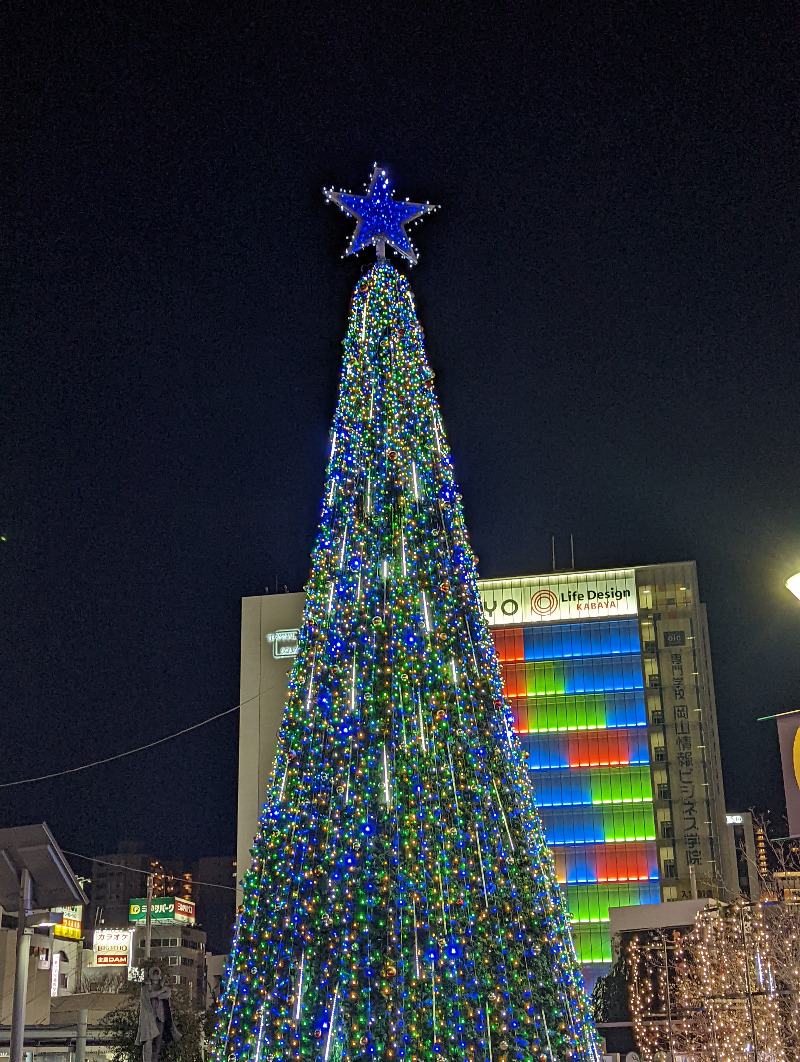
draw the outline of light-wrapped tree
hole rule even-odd
[[[351,303],[325,490],[302,628],[274,767],[244,889],[244,899],[220,1005],[214,1057],[223,1060],[470,1060],[492,1062],[594,1059],[596,1048],[564,906],[501,684],[499,668],[480,604],[475,565],[408,279],[383,257],[387,243],[415,262],[404,224],[431,208],[393,199],[385,172],[376,168],[366,197],[329,192],[327,196],[360,220],[350,251],[375,244],[379,258],[357,284]]]

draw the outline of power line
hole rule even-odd
[[[245,705],[258,698],[260,694],[254,696],[230,708],[176,732],[133,749],[79,766],[34,777],[8,782],[0,782],[0,788],[6,788],[43,781],[79,772],[139,753],[174,739],[236,711]]]
[[[144,870],[105,860],[68,850],[62,849],[63,853],[95,863],[127,870],[147,876],[156,874],[153,870]],[[186,884],[208,886],[233,891],[237,891],[236,887],[217,883],[204,882],[193,879],[189,880],[172,874],[168,874],[162,870],[163,877],[167,880]]]

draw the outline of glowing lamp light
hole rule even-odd
[[[800,572],[797,572],[788,578],[785,582],[786,587],[794,596],[800,600]]]

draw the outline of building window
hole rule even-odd
[[[665,820],[660,823],[660,833],[662,839],[672,839],[674,836],[673,824],[671,820]]]
[[[653,762],[666,762],[667,757],[664,736],[663,734],[656,733],[651,736],[652,758]]]
[[[670,798],[670,791],[668,783],[659,783],[656,788],[658,800],[668,801]]]
[[[673,858],[669,860],[665,860],[662,865],[662,873],[664,878],[677,878],[677,872],[676,863]]]

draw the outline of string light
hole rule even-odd
[[[740,901],[730,905],[712,905],[698,912],[692,927],[663,936],[659,934],[636,935],[628,945],[629,995],[635,1037],[644,1060],[651,1062],[663,1051],[684,1053],[701,1062],[738,1062],[750,1055],[777,1062],[797,1059],[800,1048],[800,905],[787,903],[751,904]]]
[[[479,1062],[595,1062],[596,1044],[562,898],[504,693],[496,653],[481,609],[476,570],[408,281],[383,257],[362,276],[353,294],[321,516],[286,709],[223,988],[213,1049],[215,1062],[249,1062],[259,1048],[261,1062],[365,1062],[374,1058],[402,1062]]]

